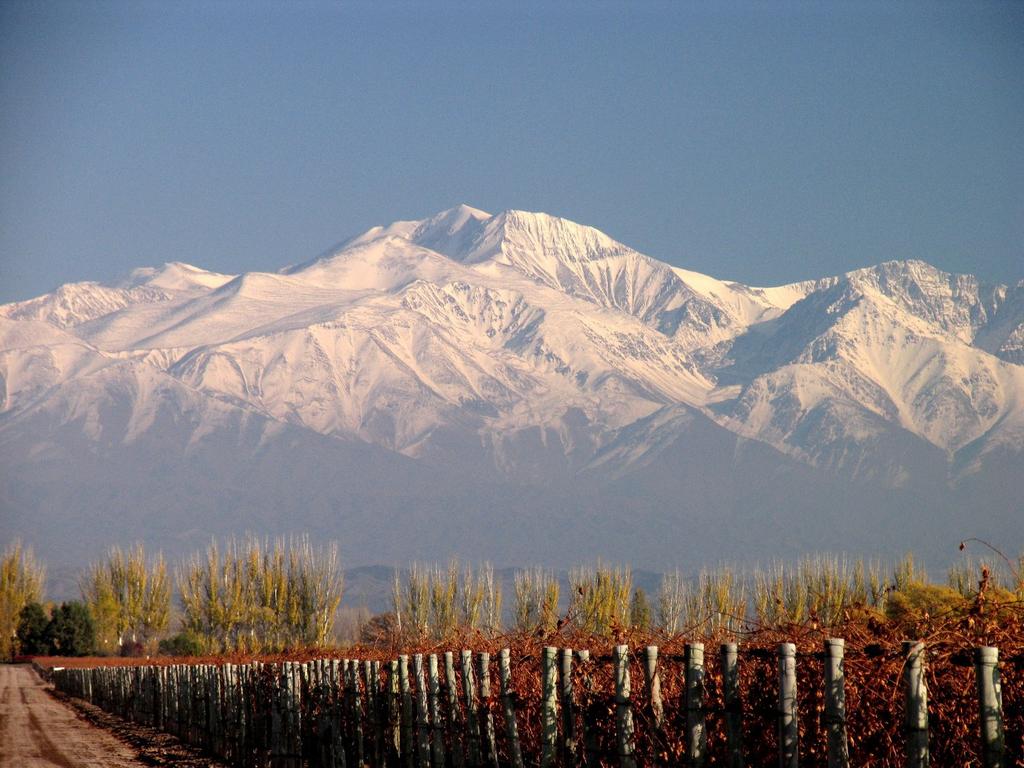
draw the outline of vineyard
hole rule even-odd
[[[630,569],[599,564],[571,568],[565,584],[541,567],[514,572],[512,611],[502,611],[502,587],[490,565],[416,565],[394,575],[391,610],[368,619],[352,640],[328,646],[343,584],[335,550],[300,539],[271,543],[254,539],[217,545],[179,566],[180,632],[165,639],[171,591],[162,558],[148,562],[142,549],[114,550],[82,577],[83,603],[66,603],[47,612],[30,598],[41,591],[41,569],[16,547],[6,557],[4,614],[21,651],[37,657],[37,669],[62,692],[132,722],[164,731],[232,765],[246,767],[379,766],[476,768],[480,766],[798,766],[1009,766],[1024,762],[1024,560],[1012,561],[990,545],[1002,564],[961,562],[937,585],[908,555],[892,565],[820,555],[743,572],[723,567],[688,578],[678,571],[663,574],[655,602],[633,584]],[[73,658],[90,648],[113,655]],[[40,648],[62,653],[57,659],[38,656]]]
[[[930,624],[915,644],[886,624],[854,620],[825,632],[810,625],[782,630],[753,630],[727,642],[619,631],[617,637],[549,634],[493,638],[466,635],[453,645],[422,644],[396,648],[355,646],[339,658],[316,651],[257,657],[234,655],[184,660],[52,660],[47,673],[59,689],[124,717],[167,730],[237,766],[443,766],[682,765],[933,766],[1020,766],[1024,753],[1024,625],[1017,611],[997,618],[978,614]]]

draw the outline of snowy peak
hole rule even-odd
[[[860,288],[874,290],[886,297],[908,312],[966,343],[970,343],[979,329],[988,323],[996,306],[998,292],[995,288],[982,286],[974,276],[946,273],[922,261],[911,260],[886,262],[877,266],[848,273],[845,278],[850,284]]]
[[[133,270],[120,287],[129,288],[144,286],[171,291],[191,291],[216,289],[232,280],[234,276],[209,271],[181,262],[169,262],[159,267],[146,267]]]
[[[319,258],[284,270],[284,274],[301,275],[321,286],[330,285],[351,290],[373,289],[389,291],[399,289],[417,277],[438,281],[466,279],[464,266],[489,279],[507,279],[509,271],[567,296],[626,313],[658,331],[672,336],[692,349],[701,346],[701,339],[709,333],[717,340],[733,336],[745,322],[690,289],[669,266],[633,250],[596,229],[544,213],[509,210],[495,216],[464,204],[417,222],[401,222],[373,228]],[[429,256],[434,253],[450,262],[448,267]]]
[[[458,240],[435,244],[449,256],[489,274],[499,275],[502,269],[509,269],[560,293],[630,315],[656,330],[693,346],[695,336],[730,325],[732,321],[720,307],[706,301],[690,289],[669,266],[625,246],[597,229],[543,213],[510,210],[489,219],[476,219],[469,226],[475,234],[468,238],[466,226],[460,230]]]
[[[635,252],[596,229],[545,213],[509,210],[494,216],[465,205],[461,205],[422,221],[408,236],[415,243],[443,254],[456,261],[473,264],[491,260],[514,267],[533,277],[551,276],[560,266],[604,259]]]
[[[974,327],[983,327],[987,311],[974,277],[950,275],[922,262],[891,262],[823,281],[776,319],[751,328],[732,343],[723,366],[717,370],[720,384],[740,384],[740,397],[722,414],[738,430],[820,465],[871,473],[885,482],[904,482],[905,468],[877,467],[878,444],[895,440],[897,435],[912,436],[940,450],[951,461],[966,447],[1018,445],[1024,430],[1024,370],[994,357],[972,345]]]
[[[992,445],[1019,445],[1024,431],[1024,369],[1012,364],[1024,356],[1024,285],[986,287],[969,275],[951,275],[922,262],[890,262],[843,275],[777,287],[751,287],[675,267],[640,253],[596,229],[544,213],[509,210],[495,215],[462,204],[427,218],[374,227],[313,260],[278,271],[223,275],[178,262],[137,270],[120,283],[71,283],[44,297],[0,307],[7,324],[0,360],[5,409],[45,408],[54,387],[70,386],[87,371],[111,368],[111,382],[122,363],[150,367],[193,391],[326,436],[365,440],[412,457],[439,455],[455,443],[489,446],[484,454],[505,474],[522,470],[509,445],[561,426],[552,443],[583,462],[631,424],[664,408],[691,409],[729,432],[762,441],[790,457],[838,470],[862,465],[879,440],[922,442],[948,458],[968,446],[979,457]]]
[[[543,213],[509,210],[496,217],[488,226],[488,243],[500,244],[501,255],[492,254],[513,264],[528,255],[531,261],[551,267],[557,264],[569,265],[613,258],[636,252],[595,228]]]
[[[150,267],[133,270],[128,277],[109,285],[91,281],[61,285],[55,292],[29,300],[0,307],[0,315],[13,319],[31,319],[44,321],[60,328],[71,328],[102,318],[134,305],[149,305],[173,301],[178,298],[201,294],[228,283],[234,277],[205,270],[182,263],[172,262],[157,268]]]
[[[52,293],[37,298],[0,307],[0,313],[9,318],[17,320],[28,319],[40,320],[61,328],[70,328],[109,314],[134,304],[162,302],[171,299],[170,293],[158,287],[143,285],[130,288],[114,288],[94,282],[82,282],[62,285]]]
[[[489,214],[464,204],[460,204],[421,222],[409,235],[409,239],[421,246],[438,252],[460,261],[473,249],[480,237],[485,224],[493,217]]]
[[[1024,280],[1012,287],[999,286],[994,293],[998,305],[991,321],[988,325],[980,329],[974,340],[976,346],[1017,365],[1024,365]]]

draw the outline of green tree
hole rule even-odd
[[[49,653],[50,649],[46,631],[49,620],[41,604],[34,601],[25,605],[19,615],[17,630],[17,637],[19,645],[19,652],[24,655],[43,655]]]
[[[83,603],[76,601],[64,602],[54,612],[46,631],[53,653],[65,656],[83,656],[94,652],[95,638],[94,626],[89,610]]]
[[[0,660],[10,659],[15,649],[14,644],[19,617],[22,610],[28,603],[37,602],[42,598],[45,575],[45,569],[35,558],[31,549],[23,547],[20,541],[15,541],[8,546],[0,560]]]

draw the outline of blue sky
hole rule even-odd
[[[28,298],[72,279],[111,279],[137,266],[180,260],[221,271],[270,270],[309,258],[352,233],[399,218],[419,218],[461,202],[495,212],[509,208],[541,210],[593,225],[652,256],[723,278],[766,285],[828,274],[889,259],[922,258],[943,268],[1003,281],[1024,279],[1024,3],[463,3],[69,3],[4,1],[0,12],[0,301]]]

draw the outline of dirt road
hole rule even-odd
[[[63,768],[140,768],[143,764],[135,759],[134,751],[110,734],[77,717],[74,710],[56,700],[47,693],[44,684],[29,665],[0,665],[0,768],[41,768],[52,766]]]

